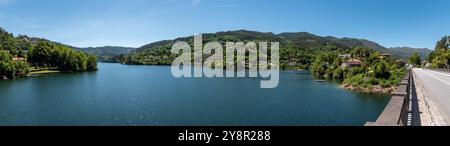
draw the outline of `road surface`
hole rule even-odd
[[[423,85],[423,89],[426,93],[426,100],[431,101],[433,108],[436,108],[444,122],[447,123],[450,121],[450,73],[448,72],[443,72],[425,69],[415,69],[412,71],[414,71],[416,79],[415,80],[419,82]]]

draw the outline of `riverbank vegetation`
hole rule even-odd
[[[93,71],[97,70],[97,61],[95,56],[75,50],[65,45],[49,41],[44,39],[32,38],[22,35],[16,37],[12,34],[5,31],[4,29],[0,28],[0,79],[12,79],[37,73],[64,72],[72,72]]]
[[[316,58],[312,67],[312,71],[317,78],[322,78],[335,80],[342,83],[342,87],[353,90],[359,90],[364,92],[379,93],[390,93],[394,91],[396,86],[403,78],[406,71],[405,67],[405,62],[401,60],[398,60],[388,54],[384,54],[365,47],[356,47],[352,50],[347,52],[335,51],[322,52]]]

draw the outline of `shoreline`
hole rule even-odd
[[[61,73],[61,71],[57,70],[42,70],[38,71],[30,72],[27,76],[27,77],[32,76],[34,76],[42,74],[48,74]]]
[[[36,76],[47,74],[51,74],[60,73],[62,72],[58,70],[41,70],[39,71],[35,71],[31,72],[24,76],[18,77],[19,78],[24,78]],[[0,76],[0,80],[12,80],[17,79],[17,78],[13,78],[11,79],[4,76]]]
[[[359,92],[363,93],[376,94],[391,94],[397,91],[397,87],[392,87],[384,88],[379,85],[374,86],[371,88],[356,87],[349,84],[341,84],[340,87],[347,90]]]

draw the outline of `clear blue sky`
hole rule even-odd
[[[32,36],[41,37],[79,47],[113,45],[137,47],[151,42],[183,36],[187,36],[203,32],[212,32],[241,29],[245,29],[276,33],[305,31],[319,35],[328,36],[364,38],[375,41],[387,47],[404,46],[433,48],[436,41],[445,35],[450,35],[450,0],[444,0],[0,0],[0,26],[15,34],[26,34]]]

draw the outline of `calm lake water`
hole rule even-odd
[[[389,97],[382,95],[371,95],[355,93],[341,89],[336,84],[314,82],[310,74],[306,72],[283,71],[280,75],[280,84],[278,88],[272,89],[260,89],[260,80],[253,78],[189,78],[179,79],[172,77],[170,67],[156,66],[130,66],[117,64],[100,63],[98,72],[70,74],[54,74],[13,80],[0,81],[0,125],[151,125],[177,126],[208,125],[239,125],[273,126],[282,125],[286,126],[305,125],[363,125],[368,121],[375,121],[389,101]]]

